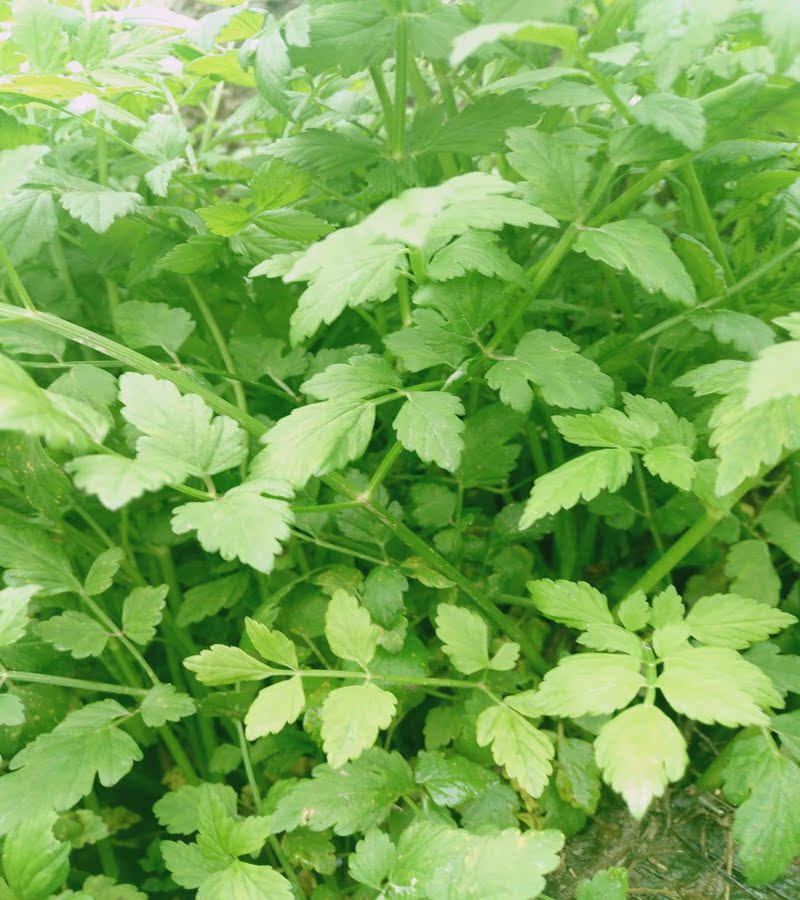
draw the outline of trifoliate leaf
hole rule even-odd
[[[696,466],[692,459],[690,450],[681,444],[656,447],[647,451],[643,456],[643,463],[651,474],[686,491],[690,490],[696,471]]]
[[[345,364],[333,364],[301,385],[301,391],[305,394],[319,400],[353,401],[366,399],[379,394],[389,393],[400,388],[403,384],[396,373],[382,357],[368,354],[355,357]]]
[[[157,490],[175,479],[176,471],[174,464],[160,465],[151,460],[132,459],[114,454],[98,454],[100,455],[82,456],[66,462],[65,470],[72,475],[76,486],[87,493],[96,496],[107,509],[115,511],[146,492]]]
[[[349,859],[348,868],[349,875],[358,882],[379,891],[393,863],[395,851],[395,846],[387,835],[376,828],[372,828],[365,833],[364,838],[356,844],[355,851]]]
[[[591,500],[603,490],[616,491],[624,485],[632,471],[633,458],[628,451],[620,449],[606,449],[591,452],[571,460],[537,479],[518,526],[523,530],[545,516],[555,513],[562,509],[570,509],[582,499]]]
[[[329,602],[325,617],[325,634],[332,651],[339,658],[353,661],[366,668],[376,652],[379,629],[372,622],[366,609],[360,606],[357,599],[343,590],[337,590]]]
[[[263,474],[282,479],[296,487],[303,486],[313,475],[322,475],[341,468],[364,453],[371,437],[375,418],[375,406],[369,402],[339,402],[331,400],[299,408],[279,421],[262,439],[268,448],[254,460],[253,472],[257,475]]]
[[[488,631],[485,621],[475,612],[449,604],[441,604],[438,608],[436,618],[436,634],[442,642],[444,651],[456,669],[465,674],[471,674],[486,669],[489,663],[487,647],[488,639]]]
[[[327,765],[318,766],[313,770],[312,777],[299,781],[279,800],[272,816],[272,826],[275,831],[292,831],[302,824],[315,832],[332,828],[337,835],[349,835],[359,831],[363,832],[385,821],[398,797],[416,788],[411,769],[399,753],[373,748],[364,752],[359,758],[337,769]]]
[[[705,138],[705,118],[702,105],[694,100],[671,93],[655,93],[647,95],[632,107],[633,116],[640,124],[649,126],[677,140],[690,150],[697,151],[702,148]]]
[[[476,736],[478,743],[482,746],[491,745],[492,754],[497,764],[504,767],[510,777],[517,780],[526,791],[536,798],[542,793],[552,770],[551,761],[554,755],[553,744],[546,736],[513,710],[503,705],[495,705],[484,710],[478,718]]]
[[[666,236],[661,229],[642,220],[626,219],[596,228],[587,228],[580,233],[574,245],[574,249],[619,270],[625,269],[651,293],[661,291],[669,299],[687,306],[693,305],[697,300],[694,286],[681,261],[673,251]]]
[[[124,553],[119,547],[112,547],[102,553],[95,559],[86,576],[84,583],[84,590],[92,597],[103,593],[111,587],[114,578],[124,558]]]
[[[36,630],[41,637],[59,650],[69,652],[76,660],[92,656],[99,656],[103,651],[110,636],[102,626],[89,616],[80,612],[68,611],[37,624]]]
[[[225,561],[237,558],[243,563],[263,573],[272,571],[275,558],[281,551],[281,543],[289,538],[293,514],[287,501],[261,496],[257,483],[245,483],[228,491],[222,496],[209,501],[188,503],[175,508],[171,527],[177,535],[196,529],[199,542],[208,552],[219,552]]]
[[[184,664],[204,684],[212,685],[233,684],[239,681],[259,681],[273,674],[273,670],[249,654],[237,647],[214,644],[209,648],[185,659]]]
[[[665,659],[663,671],[658,679],[658,685],[668,702],[675,710],[701,722],[708,723],[718,722],[729,727],[740,725],[764,725],[768,720],[763,707],[783,707],[783,700],[769,678],[758,668],[744,660],[736,651],[723,647],[694,647],[678,651]]]
[[[582,629],[592,624],[613,624],[613,618],[609,610],[607,597],[586,582],[572,582],[564,580],[553,581],[549,579],[539,579],[528,583],[528,588],[539,611],[548,618],[570,627]]]
[[[529,412],[533,401],[533,391],[529,385],[538,387],[547,403],[561,408],[594,409],[609,403],[613,398],[613,382],[594,362],[580,356],[578,346],[559,332],[536,330],[525,335],[517,346],[512,358],[504,359],[491,367],[487,373],[487,383],[499,392],[502,402],[521,412]]]
[[[86,224],[97,233],[105,233],[116,219],[134,212],[142,202],[141,196],[136,193],[98,188],[94,190],[77,190],[64,192],[60,198],[61,206],[74,218]]]
[[[137,441],[137,453],[140,460],[162,470],[172,467],[174,473],[173,480],[181,481],[188,475],[201,476],[214,474],[236,466],[246,454],[245,434],[236,423],[224,416],[214,416],[210,408],[196,394],[182,395],[172,383],[149,375],[126,373],[120,379],[120,398],[123,404],[122,415],[143,434]]]
[[[150,689],[142,701],[140,711],[144,723],[151,727],[158,728],[169,722],[174,722],[191,715],[196,711],[195,703],[189,695],[178,692],[172,684],[160,684]]]
[[[330,765],[334,768],[339,768],[350,760],[355,759],[374,744],[380,730],[388,728],[393,718],[397,703],[395,696],[373,684],[347,686],[333,690],[326,698],[321,709],[323,747]]]
[[[134,348],[153,347],[160,347],[170,354],[175,354],[194,329],[195,324],[185,309],[169,307],[166,303],[152,303],[137,301],[129,301],[116,307],[113,313],[113,318],[115,329],[127,346]]]
[[[246,738],[252,741],[269,734],[277,734],[288,724],[293,723],[304,709],[305,699],[301,677],[293,677],[268,686],[261,690],[251,705],[245,717],[245,730]]]
[[[595,742],[595,752],[598,765],[602,771],[604,780],[624,798],[632,815],[640,820],[653,799],[662,796],[667,785],[682,776],[688,763],[685,740],[675,724],[655,706],[640,704],[620,713],[602,726]]]
[[[117,725],[129,715],[127,710],[114,700],[104,700],[84,707],[70,714],[50,732],[39,735],[11,760],[10,771],[0,781],[0,833],[5,834],[18,824],[44,812],[68,809],[92,790],[96,777],[104,787],[113,786],[130,771],[134,762],[143,757],[134,740]],[[65,770],[70,773],[69,779],[64,778]]]
[[[629,655],[597,653],[582,653],[563,658],[556,667],[547,672],[532,701],[543,713],[576,718],[583,715],[600,715],[609,713],[628,705],[645,683],[640,660]]]
[[[298,669],[298,664],[297,652],[294,644],[286,636],[279,632],[271,629],[262,623],[250,618],[245,618],[246,632],[257,652],[265,659],[291,669]]]
[[[689,612],[685,620],[692,637],[704,644],[735,649],[744,649],[752,643],[763,641],[773,634],[797,622],[796,617],[755,600],[732,594],[715,594],[699,598]]]
[[[158,586],[137,586],[126,597],[123,606],[122,619],[123,631],[127,637],[136,643],[143,646],[149,643],[155,635],[156,628],[161,621],[163,611],[168,590],[167,585]]]
[[[399,440],[405,448],[415,453],[425,462],[433,462],[449,471],[455,471],[458,467],[464,444],[461,434],[465,426],[460,417],[464,415],[464,408],[459,398],[452,394],[436,391],[407,392],[407,398],[397,415],[393,424]]]

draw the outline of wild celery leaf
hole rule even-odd
[[[591,178],[591,168],[584,151],[568,144],[551,134],[531,128],[513,128],[509,130],[508,145],[508,162],[528,183],[527,198],[549,214],[560,220],[572,220],[577,216]]]
[[[272,570],[275,558],[281,551],[281,544],[290,538],[290,526],[294,519],[290,505],[284,500],[261,496],[259,484],[246,482],[209,501],[188,503],[175,508],[172,519],[172,529],[177,535],[196,529],[199,542],[208,552],[219,552],[224,559],[229,561],[236,558],[260,572],[268,573]]]
[[[50,151],[46,145],[24,145],[13,149],[0,150],[0,195],[11,194],[24,185],[34,170],[37,163]]]
[[[295,676],[275,683],[261,690],[249,708],[244,720],[246,738],[252,741],[269,734],[277,734],[288,724],[294,722],[303,710],[305,703],[305,697],[300,677]]]
[[[120,379],[120,398],[123,404],[122,414],[127,421],[138,429],[142,435],[137,441],[137,454],[140,460],[164,471],[172,467],[174,473],[173,480],[181,481],[188,475],[200,476],[218,473],[237,465],[246,453],[245,434],[234,421],[224,416],[215,416],[201,398],[193,394],[182,395],[172,383],[149,375],[126,373]]]
[[[97,233],[105,233],[116,219],[134,212],[143,201],[138,193],[110,190],[99,187],[95,190],[77,190],[64,192],[60,199],[61,204],[72,217],[86,224]]]
[[[654,705],[639,704],[623,711],[602,726],[595,742],[596,759],[606,782],[624,798],[632,815],[640,820],[654,798],[662,796],[667,785],[682,776],[688,763],[685,740],[672,720]]]
[[[619,604],[615,612],[624,628],[633,632],[642,631],[651,621],[651,609],[643,592],[637,591],[626,596]]]
[[[335,834],[345,836],[377,826],[387,818],[394,804],[400,796],[415,789],[413,774],[408,764],[399,753],[373,748],[366,751],[357,759],[336,770],[328,765],[319,765],[313,770],[311,778],[298,781],[278,801],[272,817],[272,826],[275,831],[292,831],[302,824],[315,832],[333,828]]]
[[[262,440],[268,447],[255,459],[253,472],[283,479],[296,487],[303,486],[313,475],[322,475],[341,468],[364,453],[371,437],[375,418],[375,408],[372,403],[354,401],[340,402],[332,400],[297,408],[280,420],[268,431]]]
[[[407,580],[400,570],[392,566],[374,567],[365,579],[362,594],[363,603],[373,621],[384,628],[391,629],[398,625],[404,610],[404,594],[408,589],[409,585]]]
[[[574,900],[625,900],[628,896],[628,870],[620,867],[612,867],[595,873],[591,879],[585,879],[578,883]]]
[[[260,210],[284,207],[295,202],[303,197],[313,182],[311,175],[279,158],[274,158],[265,163],[256,170],[251,186],[255,206]]]
[[[618,270],[625,269],[651,293],[661,291],[669,299],[687,306],[693,305],[697,300],[694,286],[682,263],[671,247],[668,239],[660,228],[639,219],[627,219],[610,223],[604,226],[581,230],[573,248]]]
[[[475,763],[463,756],[438,752],[421,751],[417,757],[416,776],[417,783],[424,786],[434,803],[440,806],[457,807],[469,800],[481,796],[492,786],[499,783],[499,778],[493,771]]]
[[[406,399],[393,423],[398,438],[405,448],[415,453],[425,462],[432,462],[451,472],[458,468],[464,444],[461,434],[465,427],[460,417],[464,415],[464,407],[459,398],[453,394],[436,391],[407,392]]]
[[[300,389],[304,394],[319,400],[351,401],[365,399],[378,394],[388,393],[399,389],[402,385],[400,378],[383,358],[372,354],[354,356],[348,363],[331,365],[302,384]]]
[[[610,403],[614,397],[613,381],[599,369],[596,363],[581,356],[577,345],[559,332],[536,330],[527,333],[518,344],[512,357],[503,359],[492,366],[486,374],[488,384],[499,392],[502,401],[517,411],[529,412],[533,401],[533,393],[530,384],[538,387],[547,403],[561,408],[595,409]]]
[[[752,597],[773,607],[778,605],[781,587],[780,579],[772,563],[768,544],[761,540],[745,540],[730,546],[725,565],[725,575],[731,579],[730,586],[731,592],[745,597]]]
[[[753,357],[758,356],[760,352],[774,343],[775,338],[774,329],[757,317],[732,310],[718,309],[698,309],[692,313],[688,320],[694,327],[703,332],[710,332],[718,342],[731,344],[739,351]],[[721,293],[720,288],[713,293]]]
[[[435,253],[428,264],[427,275],[435,281],[446,281],[462,276],[474,270],[487,277],[497,277],[503,281],[511,282],[518,281],[522,274],[522,268],[515,262],[498,246],[499,236],[491,232],[485,231],[470,230],[458,236],[451,242]]]
[[[471,674],[486,669],[489,663],[487,647],[488,641],[488,629],[483,619],[475,612],[449,604],[440,604],[437,610],[436,621],[436,634],[442,642],[444,651],[456,669],[465,674]]]
[[[391,867],[394,859],[395,846],[387,835],[375,827],[367,831],[362,839],[357,842],[354,853],[350,857],[348,865],[348,871],[351,878],[362,884],[379,891]]]
[[[43,244],[52,239],[57,230],[57,218],[53,197],[48,191],[24,190],[9,196],[4,196],[0,209],[0,236],[13,264],[16,265],[35,256],[40,250]]]
[[[702,148],[705,138],[705,119],[702,106],[696,101],[671,93],[654,93],[644,96],[632,109],[633,117],[641,124],[649,126],[677,140],[690,150],[697,151]]]
[[[715,594],[699,598],[691,608],[685,620],[692,637],[704,644],[735,649],[744,649],[752,643],[763,641],[773,634],[797,622],[796,617],[756,600],[731,594]]]
[[[99,555],[92,564],[84,580],[84,590],[91,596],[100,595],[109,589],[113,583],[113,579],[124,559],[124,553],[119,547],[112,547]]]
[[[322,724],[321,731],[324,749],[330,765],[334,768],[339,768],[347,762],[358,757],[375,743],[379,731],[389,727],[395,712],[397,701],[394,695],[370,683],[351,685],[335,689],[325,698],[320,713]]]
[[[15,643],[23,637],[27,629],[28,623],[28,607],[31,599],[40,590],[39,585],[33,584],[20,587],[9,587],[0,589],[0,648],[5,648]]]
[[[648,415],[643,415],[639,412],[632,414],[611,408],[607,408],[591,415],[553,416],[553,422],[565,439],[580,446],[589,447],[617,447],[627,449],[643,449],[652,446],[659,433],[659,424]]]
[[[794,517],[779,509],[767,509],[758,516],[758,524],[766,534],[768,541],[776,546],[795,562],[800,562],[800,522]]]
[[[199,209],[198,213],[208,229],[212,234],[224,237],[230,237],[237,234],[251,222],[251,212],[241,204],[230,201],[219,203],[213,206]]]
[[[569,51],[574,50],[577,43],[577,31],[573,26],[556,22],[525,20],[505,22],[489,22],[475,27],[458,36],[454,43],[450,59],[451,65],[457,66],[483,46],[503,39],[525,43],[534,43]]]
[[[156,491],[168,483],[175,480],[176,469],[172,463],[164,466],[156,465],[154,460],[133,459],[115,454],[100,454],[76,457],[65,464],[66,471],[73,476],[74,485],[89,494],[96,496],[107,509],[114,511],[119,509],[146,492]]]
[[[113,786],[130,771],[134,762],[142,759],[142,753],[132,738],[118,726],[130,713],[116,701],[105,700],[90,704],[70,714],[50,732],[41,734],[18,753],[10,762],[11,771],[0,780],[0,833],[4,834],[21,822],[46,811],[68,809],[92,790],[96,777],[104,787]]]
[[[287,89],[291,66],[288,49],[281,33],[279,26],[274,17],[269,16],[266,22],[266,26],[257,41],[254,59],[254,73],[258,91],[276,112],[285,117],[292,119],[291,106],[287,97]]]
[[[22,725],[26,719],[24,705],[18,696],[9,692],[0,695],[0,724],[7,726],[15,726]]]
[[[668,702],[675,710],[701,722],[708,723],[716,722],[731,727],[738,725],[765,725],[768,721],[764,707],[783,707],[784,701],[772,682],[759,668],[748,662],[734,650],[723,647],[692,647],[671,653],[665,660],[662,672],[658,679],[658,685]]]
[[[685,445],[677,444],[657,447],[648,450],[643,456],[643,463],[649,472],[668,484],[672,484],[686,491],[690,490],[696,471],[696,466],[691,456],[691,452]]]
[[[578,637],[578,643],[586,647],[601,651],[627,654],[639,660],[643,654],[642,644],[638,637],[620,626],[612,624],[596,623],[588,625],[585,632]]]
[[[359,604],[357,599],[343,590],[337,590],[329,602],[325,615],[325,634],[332,652],[340,658],[353,661],[366,668],[376,653],[379,628],[372,623],[368,611]]]
[[[539,579],[528,583],[528,588],[539,611],[548,618],[570,627],[582,629],[592,624],[613,624],[613,619],[608,607],[608,600],[603,594],[586,582],[573,582],[562,580]]]
[[[156,628],[161,621],[168,590],[167,585],[151,586],[147,585],[134,587],[124,600],[122,614],[122,623],[123,631],[129,639],[143,646],[149,643],[155,636]]]
[[[504,767],[509,777],[517,780],[524,790],[536,798],[543,792],[552,769],[551,761],[554,755],[553,744],[546,736],[515,711],[504,705],[496,705],[487,708],[479,716],[477,722],[476,739],[481,746],[491,745],[492,754],[497,764]]]
[[[262,623],[250,618],[245,618],[245,624],[246,632],[257,652],[266,660],[277,663],[290,669],[298,669],[298,661],[296,648],[292,641],[280,632],[271,629]]]
[[[13,829],[3,843],[2,862],[5,884],[10,888],[9,897],[23,897],[27,900],[44,900],[55,895],[69,874],[69,858],[71,847],[68,841],[62,842],[54,837],[53,829],[58,817],[54,811],[46,811],[33,816]]]
[[[76,660],[100,655],[105,648],[109,635],[104,628],[91,617],[81,612],[67,611],[37,624],[36,631],[41,637],[59,650],[69,652]]]
[[[545,516],[574,506],[582,499],[591,500],[603,490],[616,491],[624,485],[632,470],[634,457],[625,449],[605,449],[593,451],[571,460],[537,479],[518,525],[523,530]]]
[[[259,681],[273,674],[273,670],[262,662],[239,648],[214,643],[211,647],[185,659],[184,666],[195,674],[198,680],[207,685],[233,684],[239,681]]]
[[[196,709],[195,704],[191,697],[184,693],[179,693],[173,685],[162,683],[151,688],[142,700],[140,711],[143,722],[150,727],[158,728],[169,722],[175,722],[195,713]]]
[[[579,653],[562,659],[556,667],[547,672],[533,699],[534,705],[544,713],[575,718],[584,715],[601,715],[610,713],[629,704],[645,683],[641,670],[640,660],[629,655],[600,653]]]
[[[271,156],[285,161],[320,178],[340,177],[356,169],[373,165],[379,158],[380,144],[373,140],[369,140],[359,133],[347,133],[316,128],[311,128],[285,138],[280,139],[264,147],[264,151]]]
[[[200,814],[208,802],[208,795],[215,795],[224,809],[232,816],[236,813],[237,799],[236,794],[230,786],[214,783],[202,783],[198,785],[183,785],[163,795],[153,806],[153,811],[159,823],[171,834],[190,834],[198,830],[200,822]]]
[[[560,797],[572,806],[583,810],[589,815],[593,815],[599,802],[601,790],[600,773],[595,761],[593,745],[577,738],[563,738],[558,741],[558,766],[556,774],[556,786]]]
[[[800,341],[787,341],[764,348],[754,362],[750,365],[747,381],[747,394],[744,401],[744,409],[751,409],[767,402],[800,395]]]
[[[164,303],[154,303],[138,301],[128,301],[117,306],[112,313],[115,329],[127,346],[136,349],[146,347],[160,347],[170,354],[175,354],[193,331],[195,326],[190,314],[180,307],[170,307]]]
[[[4,577],[7,584],[14,587],[37,585],[40,593],[52,595],[67,592],[80,592],[81,584],[74,575],[70,562],[60,547],[55,543],[40,529],[29,525],[15,524],[11,525],[0,525],[0,567],[5,568]]]

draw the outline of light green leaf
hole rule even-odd
[[[690,150],[697,151],[702,148],[705,138],[705,118],[702,105],[694,100],[671,93],[655,93],[647,95],[632,107],[633,116],[640,124],[649,126],[660,132],[668,135],[681,143]]]
[[[346,363],[331,365],[302,384],[301,391],[305,394],[319,400],[353,401],[366,399],[375,395],[387,393],[398,390],[402,385],[400,378],[383,358],[375,355],[367,354],[354,357]]]
[[[122,338],[126,345],[132,348],[160,347],[170,354],[175,354],[194,329],[195,325],[189,313],[179,307],[171,307],[164,303],[154,303],[138,301],[128,301],[117,306],[112,313],[115,329]]]
[[[629,704],[645,683],[641,670],[640,660],[627,655],[596,653],[582,653],[563,658],[556,667],[547,672],[534,697],[534,705],[544,713],[575,718],[584,715],[600,715],[610,713]]]
[[[348,862],[348,870],[350,877],[358,882],[379,891],[383,882],[390,871],[394,858],[395,846],[385,833],[373,828],[366,832],[363,839],[359,840]]]
[[[670,586],[653,597],[651,605],[652,609],[651,624],[656,628],[679,623],[683,621],[685,609],[681,598],[673,586]]]
[[[203,684],[214,685],[233,684],[239,681],[259,681],[273,674],[273,670],[240,648],[217,644],[213,644],[211,647],[185,659],[184,664]]]
[[[457,470],[464,445],[461,435],[465,427],[460,417],[464,415],[464,408],[459,398],[453,394],[436,391],[407,392],[407,398],[397,415],[393,424],[399,440],[405,448],[415,453],[425,462],[432,462],[451,472]]]
[[[150,689],[142,701],[140,711],[144,723],[150,727],[159,728],[169,722],[174,722],[191,715],[196,711],[195,703],[189,695],[178,692],[172,684],[159,684]]]
[[[48,900],[63,884],[70,870],[69,862],[70,846],[67,842],[62,843],[53,836],[53,828],[58,818],[53,811],[43,811],[29,818],[14,828],[7,836],[3,844],[2,861],[5,879],[15,898],[27,900]]]
[[[487,277],[497,277],[503,281],[514,282],[520,280],[522,273],[521,267],[515,262],[498,246],[499,236],[488,231],[468,231],[456,238],[436,253],[429,262],[427,269],[428,276],[435,281],[446,281],[463,276],[470,272],[476,271]]]
[[[696,473],[696,466],[691,457],[691,452],[684,444],[672,445],[657,447],[647,451],[643,456],[643,463],[650,473],[665,482],[676,486],[686,491],[690,489]]]
[[[677,652],[667,657],[657,683],[669,704],[678,712],[704,723],[716,722],[731,727],[738,725],[765,725],[768,720],[763,707],[783,707],[783,699],[770,680],[760,669],[748,662],[732,649],[720,647],[692,647]]]
[[[251,223],[252,215],[250,211],[241,204],[233,202],[221,202],[213,206],[196,210],[208,229],[212,234],[224,237],[230,237],[238,233]]]
[[[135,193],[99,188],[95,190],[77,190],[64,192],[60,198],[61,206],[74,218],[86,224],[97,233],[102,233],[108,230],[115,220],[136,211],[142,201],[141,195]]]
[[[109,635],[103,627],[88,615],[75,611],[68,611],[37,624],[36,630],[41,637],[59,650],[69,652],[76,660],[100,655],[105,648]]]
[[[325,635],[334,654],[340,658],[354,661],[366,669],[376,652],[379,633],[379,628],[372,623],[368,611],[360,606],[357,599],[343,590],[337,590],[329,602],[325,616]]]
[[[168,590],[167,585],[157,586],[136,586],[124,600],[122,616],[123,631],[132,641],[143,646],[149,643],[155,635],[156,628],[161,621],[163,611]]]
[[[490,663],[487,650],[488,634],[486,622],[475,612],[449,604],[440,604],[437,610],[436,621],[436,634],[442,642],[444,651],[456,669],[465,674],[471,674],[486,669]]]
[[[249,708],[244,720],[246,738],[252,741],[269,734],[277,734],[288,724],[293,723],[304,709],[305,699],[301,677],[293,677],[268,686],[261,690]]]
[[[26,585],[37,585],[39,593],[52,595],[67,592],[80,592],[81,585],[73,573],[71,565],[63,551],[38,528],[21,524],[11,526],[0,525],[0,567],[7,569],[4,575],[6,583],[14,587]]]
[[[780,596],[781,582],[773,565],[767,543],[760,540],[746,540],[730,546],[725,566],[725,575],[731,579],[730,586],[731,592],[745,597],[752,597],[770,606],[777,606]]]
[[[78,457],[65,463],[65,470],[72,475],[76,486],[87,493],[96,496],[107,509],[115,511],[146,492],[158,490],[175,479],[176,471],[175,464],[161,465],[152,460],[132,459],[115,454],[100,454]]]
[[[499,392],[502,402],[521,412],[529,412],[533,401],[533,392],[529,384],[537,386],[547,404],[564,408],[595,409],[611,402],[614,394],[612,380],[600,370],[596,363],[581,356],[577,345],[559,332],[536,330],[527,333],[518,344],[512,357],[496,363],[486,372],[487,383]]]
[[[41,589],[36,583],[20,587],[9,587],[0,589],[0,648],[11,646],[23,637],[27,629],[28,623],[28,607],[31,599]]]
[[[564,580],[553,581],[549,579],[539,579],[528,583],[528,588],[537,607],[543,615],[555,621],[573,628],[583,629],[592,624],[613,624],[613,618],[609,610],[607,597],[586,582],[572,582]]]
[[[715,594],[699,598],[686,616],[686,623],[692,637],[705,644],[736,649],[744,649],[752,643],[765,640],[771,635],[797,622],[796,617],[758,601],[733,594]]]
[[[50,151],[46,145],[24,145],[19,147],[0,151],[0,195],[10,194],[25,184],[38,162]]]
[[[633,634],[617,625],[596,623],[588,626],[586,630],[578,639],[578,643],[595,650],[627,654],[638,659],[643,656],[643,649],[641,641]]]
[[[494,671],[509,671],[515,668],[520,654],[520,648],[518,643],[508,641],[502,644],[489,661],[488,668]]]
[[[574,900],[625,900],[628,896],[628,870],[620,867],[612,867],[598,872],[590,879],[585,879],[578,883]]]
[[[163,795],[153,806],[153,811],[159,823],[171,834],[190,834],[198,830],[200,823],[200,813],[208,805],[208,795],[214,795],[227,813],[232,816],[236,813],[237,801],[236,793],[229,785],[202,783],[198,785],[183,785]]]
[[[680,260],[671,248],[669,241],[660,228],[639,219],[626,219],[596,228],[588,228],[581,231],[574,245],[574,249],[619,270],[625,269],[651,293],[661,291],[669,299],[687,306],[693,305],[696,301],[694,285]]]
[[[23,724],[26,719],[24,705],[18,696],[8,692],[0,694],[0,724],[7,726],[17,726]]]
[[[629,595],[621,601],[616,610],[616,614],[624,628],[634,632],[642,630],[649,624],[651,613],[650,607],[643,592],[638,591]]]
[[[634,457],[625,449],[604,449],[594,451],[571,460],[537,479],[518,525],[522,531],[544,516],[553,514],[562,509],[571,509],[581,500],[592,500],[603,490],[616,491],[624,485],[632,470]]]
[[[254,71],[256,83],[259,92],[264,98],[279,114],[292,119],[291,108],[287,98],[287,86],[291,69],[291,64],[287,48],[280,31],[278,24],[273,17],[269,16],[266,21],[266,26],[256,45],[254,60]]]
[[[758,523],[764,530],[769,541],[777,546],[789,557],[796,562],[800,562],[800,522],[794,517],[779,509],[767,509],[758,516]]]
[[[291,669],[298,669],[297,651],[294,644],[284,635],[277,631],[270,629],[262,623],[248,617],[245,621],[246,632],[257,652],[266,660],[277,663]]]
[[[332,768],[339,768],[347,762],[358,757],[375,743],[379,731],[389,727],[395,712],[397,701],[394,695],[370,683],[359,685],[351,685],[333,690],[324,701],[321,710],[323,748]]]
[[[0,209],[0,236],[13,264],[17,265],[37,255],[44,244],[52,239],[57,229],[57,217],[53,197],[48,191],[30,190],[22,190],[10,196],[4,196]]]
[[[483,46],[504,39],[518,42],[540,44],[569,51],[574,50],[577,44],[577,31],[573,26],[556,22],[544,22],[532,20],[524,21],[492,22],[474,27],[458,36],[454,42],[450,58],[451,65],[457,66]]]
[[[272,571],[275,558],[281,551],[281,543],[289,539],[293,514],[287,501],[261,496],[258,483],[245,483],[228,491],[222,496],[209,501],[188,503],[175,508],[172,519],[172,530],[179,535],[195,529],[200,543],[208,552],[219,552],[225,561],[237,558],[243,563],[263,573]]]
[[[640,704],[623,711],[602,726],[595,742],[596,759],[606,782],[624,798],[632,815],[639,820],[643,817],[653,799],[662,796],[667,785],[682,776],[688,763],[685,740],[675,724],[655,706]]]
[[[554,755],[553,744],[545,735],[513,710],[503,705],[495,705],[487,708],[478,716],[476,738],[481,746],[491,745],[492,754],[497,764],[504,767],[509,777],[517,780],[525,791],[537,798],[544,789],[552,769],[551,761]]]
[[[124,553],[119,547],[112,547],[102,553],[95,559],[86,576],[84,583],[84,590],[92,597],[103,593],[111,587],[114,578],[124,558]]]
[[[757,359],[750,365],[747,380],[747,393],[743,403],[746,410],[772,400],[800,396],[800,341],[788,341],[764,348],[759,354]]]

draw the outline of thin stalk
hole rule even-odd
[[[433,70],[437,81],[448,118],[454,118],[458,113],[458,107],[449,78],[449,71],[447,65],[441,61],[432,61]]]
[[[390,471],[394,463],[402,453],[404,448],[399,441],[394,443],[379,464],[368,484],[366,492],[366,497],[371,500],[375,495],[378,489]]]
[[[178,766],[187,782],[192,785],[200,784],[202,780],[197,773],[191,761],[185,752],[172,731],[167,725],[157,729],[160,737],[171,754],[173,759]]]
[[[96,140],[96,165],[97,169],[98,183],[104,186],[108,184],[108,165],[107,142],[107,132],[100,126],[95,123],[94,124],[97,129]]]
[[[394,126],[394,115],[392,104],[384,78],[381,67],[376,65],[369,68],[369,72],[382,109],[384,120],[384,125],[390,146],[394,146],[393,128]]]
[[[146,689],[132,686],[58,676],[41,673],[11,670],[0,673],[0,680],[5,681],[45,684],[63,687],[78,690],[83,690],[137,697],[142,697],[148,693]]]
[[[633,463],[636,482],[645,517],[647,520],[656,548],[661,555],[664,551],[664,546],[662,538],[656,524],[653,513],[648,491],[642,468],[641,462],[638,455],[634,455],[634,459]]]
[[[660,181],[670,172],[692,158],[692,154],[687,154],[676,159],[664,161],[637,180],[632,185],[600,212],[589,220],[588,224],[593,227],[597,227],[622,216],[645,191]]]
[[[13,289],[24,308],[31,313],[35,313],[36,309],[28,292],[21,280],[15,268],[2,240],[0,238],[0,261],[5,269]]]
[[[405,274],[401,274],[398,279],[397,286],[397,290],[402,323],[403,327],[409,327],[412,323],[412,315],[409,291],[409,286],[408,279]]]
[[[292,507],[292,511],[296,514],[301,514],[328,513],[349,509],[358,508],[361,504],[356,501],[344,501],[342,502],[334,502],[322,504],[299,505]]]
[[[707,242],[717,261],[723,269],[726,285],[729,287],[735,283],[736,279],[722,243],[716,224],[694,166],[690,159],[682,167],[685,183],[689,191],[693,205],[698,216]]]
[[[199,152],[201,156],[205,154],[209,148],[213,135],[213,131],[225,86],[225,81],[220,81],[215,86],[212,93],[204,124],[199,147]]]
[[[62,281],[67,295],[71,300],[75,300],[77,295],[75,289],[66,261],[62,243],[57,233],[51,241],[49,247],[51,258],[60,278]]]
[[[408,62],[409,52],[407,26],[407,20],[403,14],[398,21],[396,36],[395,55],[395,96],[393,108],[394,118],[392,129],[392,151],[395,159],[402,159],[405,151],[405,125],[408,84]]]
[[[328,549],[334,552],[360,559],[381,566],[386,565],[386,561],[345,546],[329,542],[314,536],[308,535],[296,529],[292,529],[293,536],[308,543],[312,543],[324,549]]]

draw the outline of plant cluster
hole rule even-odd
[[[800,655],[800,316],[798,299],[800,28],[797,3],[776,0],[310,0],[283,12],[221,0],[196,15],[116,3],[0,0],[0,754],[0,898],[110,900],[194,895],[204,900],[378,898],[521,900],[548,895],[547,879],[599,808],[624,804],[636,820],[669,801],[669,785],[719,790],[735,809],[732,830],[740,873],[754,886],[778,879],[800,852]],[[578,900],[626,897],[627,870],[605,869],[576,886]]]

